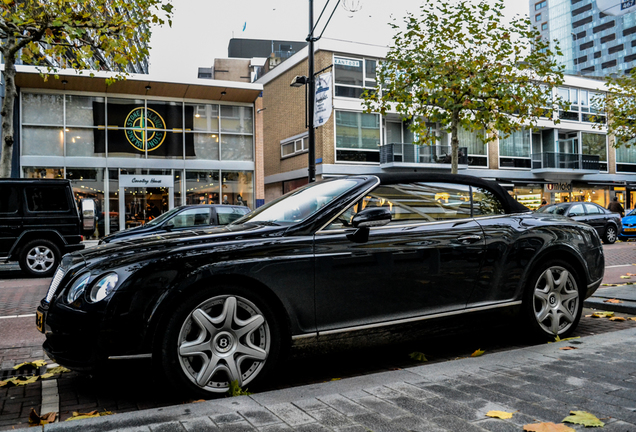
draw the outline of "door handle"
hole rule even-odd
[[[457,238],[458,241],[463,244],[471,244],[481,240],[483,236],[477,235],[464,235]]]

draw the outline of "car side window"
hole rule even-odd
[[[177,215],[167,222],[167,226],[173,228],[179,228],[209,225],[210,221],[210,208],[206,207],[203,208],[187,209]]]
[[[473,217],[488,216],[501,215],[505,214],[505,208],[497,196],[492,192],[484,188],[472,187],[473,211]]]
[[[569,209],[568,216],[572,217],[576,216],[580,216],[585,214],[585,212],[582,204],[575,204]]]
[[[6,214],[10,214],[18,212],[18,192],[16,186],[6,185],[0,185],[0,213]]]
[[[379,186],[358,202],[349,208],[345,212],[326,227],[327,230],[336,229],[342,229],[350,226],[351,220],[356,213],[366,208],[379,207],[387,208],[391,211],[392,219],[389,225],[395,225],[471,218],[470,188],[464,185],[433,183],[412,183],[410,184],[386,185]]]
[[[584,204],[586,210],[588,214],[601,214],[602,212],[600,208],[593,204]]]
[[[36,186],[25,188],[27,207],[30,212],[48,212],[69,211],[70,209],[65,187],[44,187]]]
[[[215,210],[216,211],[219,225],[226,225],[231,223],[239,219],[249,212],[249,211],[246,207],[245,210],[232,207],[216,207]]]

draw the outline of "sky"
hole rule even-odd
[[[266,39],[304,41],[308,34],[308,0],[172,0],[174,11],[172,28],[167,26],[154,29],[150,45],[150,74],[157,78],[176,80],[196,79],[199,67],[211,67],[215,58],[226,58],[230,38]],[[387,24],[395,18],[401,21],[408,11],[416,13],[424,0],[342,0],[322,37],[388,46],[394,32]],[[506,17],[510,19],[516,15],[528,15],[528,0],[504,0]],[[315,21],[327,0],[314,0]],[[325,15],[331,12],[337,0],[331,0]],[[343,8],[342,4],[348,5],[350,9],[361,8],[353,13]],[[320,22],[326,22],[326,15]],[[323,31],[319,24],[318,31]]]

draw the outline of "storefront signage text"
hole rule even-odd
[[[353,67],[360,67],[360,63],[359,61],[343,59],[339,58],[335,58],[334,63],[337,65]]]
[[[174,187],[174,180],[172,176],[168,175],[120,175],[119,182],[119,187]]]
[[[562,183],[549,183],[545,185],[545,187],[546,191],[551,192],[572,192],[572,184],[570,183],[564,182]]]

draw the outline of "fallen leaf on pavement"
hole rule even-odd
[[[596,312],[592,314],[593,319],[594,318],[599,318],[612,317],[614,314],[614,312]]]
[[[477,357],[482,355],[486,352],[484,350],[478,349],[472,353],[471,356],[472,357]]]
[[[424,353],[418,352],[411,352],[413,353],[409,354],[410,358],[417,361],[422,362],[426,362],[428,361]]]
[[[616,304],[623,303],[621,300],[616,299],[608,299],[603,302],[608,303]]]
[[[586,427],[603,427],[605,424],[594,415],[590,413],[583,411],[571,411],[570,413],[571,415],[563,419],[562,422],[565,422],[584,425]]]
[[[631,279],[631,277],[629,276],[621,275],[620,278],[625,279]]]
[[[40,379],[47,379],[52,377],[56,375],[52,373],[46,373],[41,375],[40,374]]]
[[[612,317],[608,319],[611,321],[625,321],[627,320],[623,317]]]
[[[575,350],[578,348],[570,346],[567,346],[559,348],[561,350]]]
[[[37,360],[35,361],[22,363],[13,367],[14,371],[25,367],[31,367],[38,368],[42,366],[44,366],[48,363],[44,360]]]
[[[486,416],[495,418],[504,419],[508,419],[512,418],[513,414],[514,413],[510,413],[501,411],[494,411],[492,410],[488,412],[487,411]]]
[[[57,414],[56,412],[50,412],[42,415],[38,415],[34,408],[32,408],[29,414],[29,425],[32,426],[44,425],[46,424],[55,422]]]
[[[104,411],[100,412],[96,410],[86,413],[73,412],[72,417],[66,419],[66,421],[77,420],[88,418],[92,418],[109,415],[112,415],[113,413],[109,411]]]
[[[39,378],[38,376],[34,376],[30,377],[20,377],[14,378],[7,380],[13,383],[13,385],[18,386],[23,386],[29,384],[35,383]]]
[[[581,337],[579,336],[575,337],[561,338],[557,335],[555,338],[554,342],[548,341],[548,343],[557,343],[559,342],[571,340],[578,339]]]
[[[556,424],[549,422],[544,423],[530,424],[524,425],[524,431],[531,432],[574,432],[576,430],[562,424]]]
[[[625,274],[628,276],[636,276],[636,274],[628,273]]]
[[[68,369],[62,366],[56,366],[58,367],[48,368],[46,373],[57,374],[70,372],[70,369]]]
[[[635,321],[636,321],[636,317],[631,317],[628,319]]]

